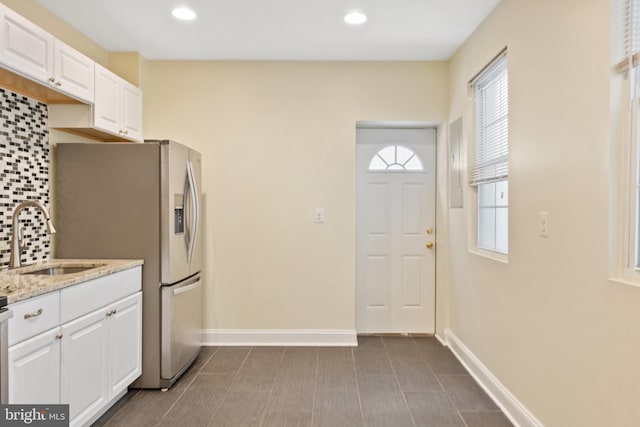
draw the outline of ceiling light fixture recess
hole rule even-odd
[[[360,12],[354,11],[349,13],[344,16],[344,21],[349,24],[354,25],[359,25],[365,23],[367,20],[367,16]]]
[[[192,20],[196,18],[196,13],[192,10],[185,7],[179,7],[181,8],[176,8],[172,10],[172,15],[176,18],[182,20]]]

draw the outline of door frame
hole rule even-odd
[[[435,193],[433,202],[434,204],[434,226],[438,230],[439,220],[439,214],[440,203],[438,203],[438,194],[440,181],[439,174],[440,156],[443,142],[441,140],[445,128],[444,123],[425,121],[356,121],[356,125],[354,129],[354,147],[356,150],[356,155],[354,161],[355,211],[355,228],[354,232],[355,244],[355,250],[354,265],[355,271],[354,294],[354,328],[356,335],[360,333],[357,326],[358,306],[357,292],[358,274],[358,204],[357,200],[358,194],[358,176],[357,129],[387,129],[391,130],[414,129],[431,129],[435,131],[435,157],[434,161],[435,169]],[[438,299],[439,284],[438,279],[438,235],[445,230],[439,230],[435,235],[434,268],[433,308],[434,328],[433,336],[442,342],[442,338],[439,337],[438,328],[440,324],[439,317],[441,306]]]

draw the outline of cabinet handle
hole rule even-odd
[[[63,334],[61,333],[58,334],[54,337],[59,340],[63,338]]]
[[[55,77],[51,77],[47,80],[51,83],[54,83],[55,81]]]
[[[127,135],[128,135],[128,130],[124,130],[124,134]]]
[[[112,309],[114,310],[109,310],[111,311],[107,312],[107,316],[109,316],[109,317],[115,314],[116,314],[117,310],[116,309]]]
[[[60,81],[58,81],[54,84],[58,87],[62,86],[62,82]]]
[[[41,308],[36,311],[37,312],[32,313],[28,313],[24,314],[24,319],[28,319],[39,316],[43,313],[43,309]]]

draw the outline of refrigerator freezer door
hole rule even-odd
[[[172,286],[163,286],[161,290],[162,294],[162,336],[161,379],[166,380],[171,380],[182,373],[181,370],[186,369],[190,363],[199,353],[201,345],[202,303],[202,287],[200,274]]]
[[[162,213],[161,224],[162,258],[162,283],[166,285],[175,283],[191,275],[189,267],[188,256],[191,222],[189,205],[191,197],[188,167],[189,157],[189,148],[174,142],[169,141],[161,143],[161,205]]]

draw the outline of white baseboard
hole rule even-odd
[[[520,402],[516,398],[462,342],[453,332],[447,329],[445,332],[445,339],[450,349],[471,375],[476,381],[502,410],[505,414],[516,427],[543,427],[543,424]]]
[[[239,330],[233,329],[231,330],[211,329],[202,331],[203,346],[353,346],[357,346],[356,330]]]

